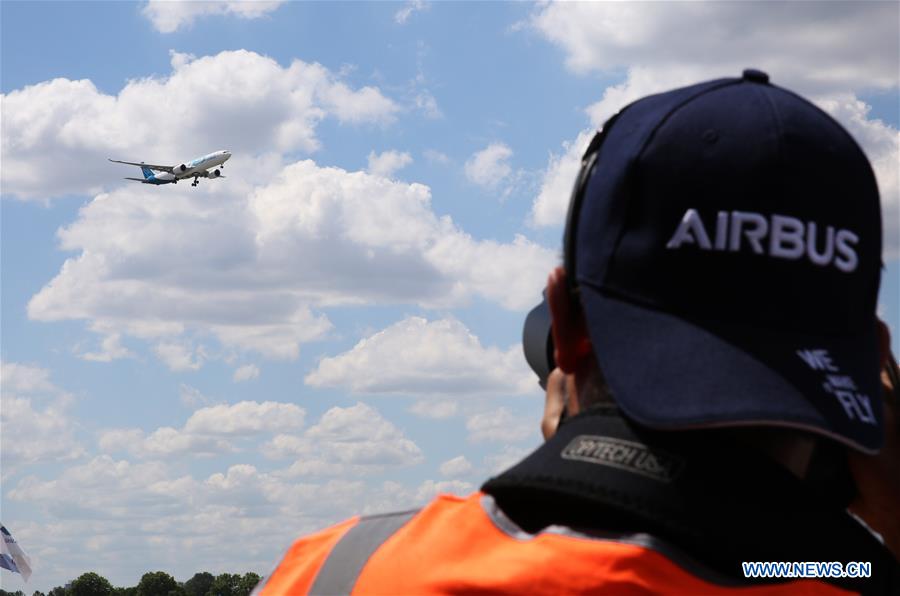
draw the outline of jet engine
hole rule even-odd
[[[187,169],[187,166],[184,164],[180,164],[180,165],[175,167],[174,169],[178,172],[184,173]]]
[[[209,173],[209,178],[215,178],[219,177],[221,173],[219,169],[215,169],[215,170]]]

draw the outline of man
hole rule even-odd
[[[870,527],[845,511],[855,498],[859,512],[877,525],[890,515],[891,485],[878,482],[897,465],[872,459],[884,442],[884,414],[879,376],[879,332],[874,312],[880,276],[881,230],[877,187],[868,161],[851,137],[831,118],[800,97],[770,84],[765,73],[749,69],[739,78],[712,81],[638,100],[609,122],[589,146],[572,199],[564,243],[565,267],[551,272],[546,293],[553,321],[556,370],[549,379],[543,446],[468,498],[439,497],[420,511],[350,520],[295,543],[261,589],[262,595],[307,592],[405,594],[444,592],[658,594],[791,594],[900,593],[898,563]],[[754,563],[802,562],[776,577],[754,577]],[[875,497],[866,497],[867,482],[877,485]]]

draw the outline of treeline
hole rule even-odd
[[[161,571],[145,573],[137,585],[132,587],[115,587],[105,578],[94,572],[85,573],[65,586],[55,587],[47,593],[36,591],[31,596],[248,596],[261,578],[258,574],[249,572],[242,575],[225,573],[215,576],[208,572],[197,573],[190,579],[182,583],[177,581],[170,575]],[[23,591],[10,592],[0,589],[0,596],[27,596]]]

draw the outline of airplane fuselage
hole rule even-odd
[[[195,179],[194,185],[196,185],[196,179],[201,177],[208,178],[215,178],[220,177],[221,173],[217,166],[222,166],[231,156],[231,152],[227,150],[220,150],[181,164],[171,167],[171,171],[161,171],[155,169],[163,166],[149,166],[145,164],[133,164],[140,166],[144,176],[143,180],[135,179],[146,184],[160,185],[174,183],[182,179],[191,178]]]
[[[231,153],[226,150],[221,150],[179,165],[174,167],[175,176],[179,179],[192,177],[199,173],[205,173],[211,168],[223,164],[231,157]]]

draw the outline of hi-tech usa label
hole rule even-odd
[[[668,483],[676,478],[684,466],[684,460],[678,457],[640,443],[608,437],[591,435],[578,435],[564,449],[561,454],[563,459],[576,460],[619,468],[631,472],[643,475],[658,481]]]

